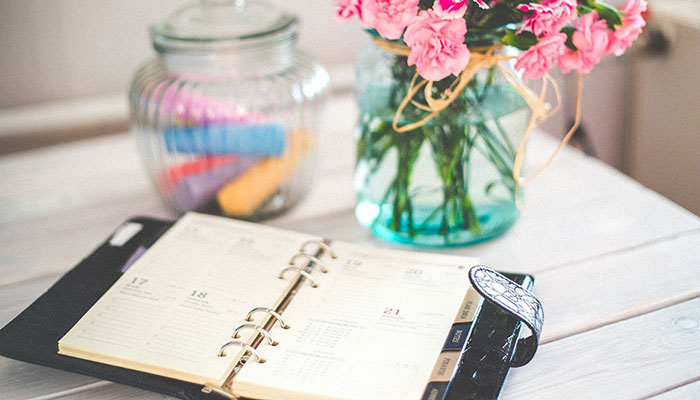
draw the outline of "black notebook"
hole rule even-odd
[[[541,324],[541,308],[530,294],[486,268],[469,268],[478,262],[472,258],[372,248],[220,217],[189,213],[175,223],[137,217],[120,226],[108,240],[0,331],[0,354],[15,359],[76,372],[185,399],[247,398],[432,399],[497,398],[510,367],[525,364],[534,353]],[[526,289],[532,289],[533,278],[526,275],[507,275]],[[530,327],[534,334],[519,340],[522,328]],[[519,300],[532,307],[508,307]],[[506,288],[507,293],[492,292]]]

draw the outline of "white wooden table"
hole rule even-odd
[[[503,399],[602,398],[618,399],[633,398],[700,398],[700,219],[609,167],[569,149],[527,190],[522,217],[506,235],[486,243],[444,252],[480,256],[484,263],[502,270],[532,273],[536,278],[536,293],[544,304],[545,320],[540,350],[530,365],[512,370],[504,390]],[[114,135],[0,158],[0,327],[8,322],[109,235],[120,222],[137,215],[171,218],[177,217],[160,203],[142,170],[131,135]],[[352,188],[354,103],[349,95],[332,98],[322,136],[322,156],[316,187],[300,205],[281,217],[264,222],[276,226],[377,246],[397,246],[377,240],[359,226],[353,215],[354,194]],[[0,399],[79,399],[164,398],[158,394],[0,357]],[[543,160],[556,143],[540,134],[529,148],[530,160]]]

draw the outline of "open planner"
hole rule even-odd
[[[189,212],[174,224],[133,220],[121,226],[103,247],[121,253],[92,254],[42,297],[86,285],[87,272],[80,272],[81,265],[111,265],[112,277],[91,276],[97,289],[65,314],[71,317],[51,332],[56,361],[43,363],[185,398],[316,399],[423,399],[465,398],[465,390],[497,397],[509,367],[525,364],[534,354],[541,324],[541,308],[532,295],[501,275],[484,268],[470,268],[478,263],[474,258],[383,249],[346,243],[257,224]],[[37,363],[34,357],[9,349],[7,343],[38,319],[46,326],[48,301],[35,303],[0,332],[0,354]],[[532,287],[531,276],[519,276],[521,286]],[[529,326],[533,334],[518,341],[522,329],[524,334]],[[480,318],[490,325],[479,328],[475,322]],[[474,387],[478,370],[482,381]],[[483,352],[492,346],[498,354]],[[496,324],[501,332],[493,339]]]

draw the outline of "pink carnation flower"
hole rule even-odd
[[[489,6],[483,1],[485,0],[474,0],[480,8],[485,9],[489,9]],[[495,0],[491,3],[495,3],[498,1],[496,0]]]
[[[368,26],[374,29],[383,37],[390,40],[399,39],[411,20],[415,17],[418,12],[418,6],[419,0],[363,0],[361,3],[361,13],[363,22]]]
[[[468,4],[468,0],[435,0],[433,8],[437,15],[441,16],[443,18],[448,19],[461,18],[466,12]],[[489,9],[489,6],[482,0],[474,0],[481,9]],[[493,0],[493,4],[497,2],[497,0]]]
[[[567,48],[564,54],[559,58],[558,63],[563,73],[567,73],[572,70],[576,70],[582,73],[589,73],[595,65],[599,63],[606,50],[608,43],[608,33],[606,21],[598,18],[598,12],[594,11],[582,16],[573,26],[578,30],[573,33],[572,42],[578,51],[573,51]]]
[[[422,10],[406,30],[404,37],[404,41],[411,49],[408,59],[408,65],[416,65],[417,72],[426,80],[438,81],[452,74],[457,75],[466,67],[470,58],[470,53],[464,41],[467,30],[465,20],[461,18],[449,20],[442,19],[432,10]]]
[[[520,11],[533,13],[525,16],[519,32],[525,29],[529,29],[534,34],[539,37],[558,32],[574,18],[576,14],[576,4],[575,0],[545,0],[540,4],[536,3],[526,4],[522,4],[517,7]]]
[[[445,19],[449,19],[460,18],[464,15],[467,9],[468,0],[435,0],[433,7],[435,14]]]
[[[348,19],[357,14],[360,18],[361,16],[360,10],[361,4],[361,0],[335,0],[335,4],[338,8],[337,15],[341,18]]]
[[[647,10],[647,0],[628,0],[622,10],[625,15],[622,19],[622,26],[615,26],[615,31],[609,31],[609,43],[606,52],[607,55],[614,54],[619,57],[627,50],[638,37],[641,34],[643,27],[647,24],[641,14]]]
[[[540,40],[537,44],[520,54],[515,63],[515,69],[519,70],[523,70],[523,79],[537,79],[542,77],[550,71],[553,66],[565,49],[565,43],[567,38],[566,34],[560,33],[555,33]]]

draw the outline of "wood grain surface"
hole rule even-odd
[[[505,271],[534,273],[537,293],[544,305],[545,317],[541,348],[531,364],[511,372],[502,399],[594,398],[599,399],[653,398],[658,399],[700,398],[700,219],[694,215],[606,165],[568,148],[544,174],[527,188],[521,218],[510,231],[498,239],[475,246],[435,251],[481,257],[483,263]],[[100,243],[123,221],[138,214],[171,219],[178,215],[164,207],[153,190],[137,156],[133,137],[120,134],[0,157],[0,325],[6,324]],[[304,201],[282,216],[263,223],[380,247],[410,248],[377,240],[355,222],[353,184],[355,106],[351,95],[332,98],[321,137],[321,156],[315,187]],[[158,394],[0,357],[0,399],[162,399]],[[534,137],[527,151],[532,171],[555,148],[556,141],[540,133]]]

